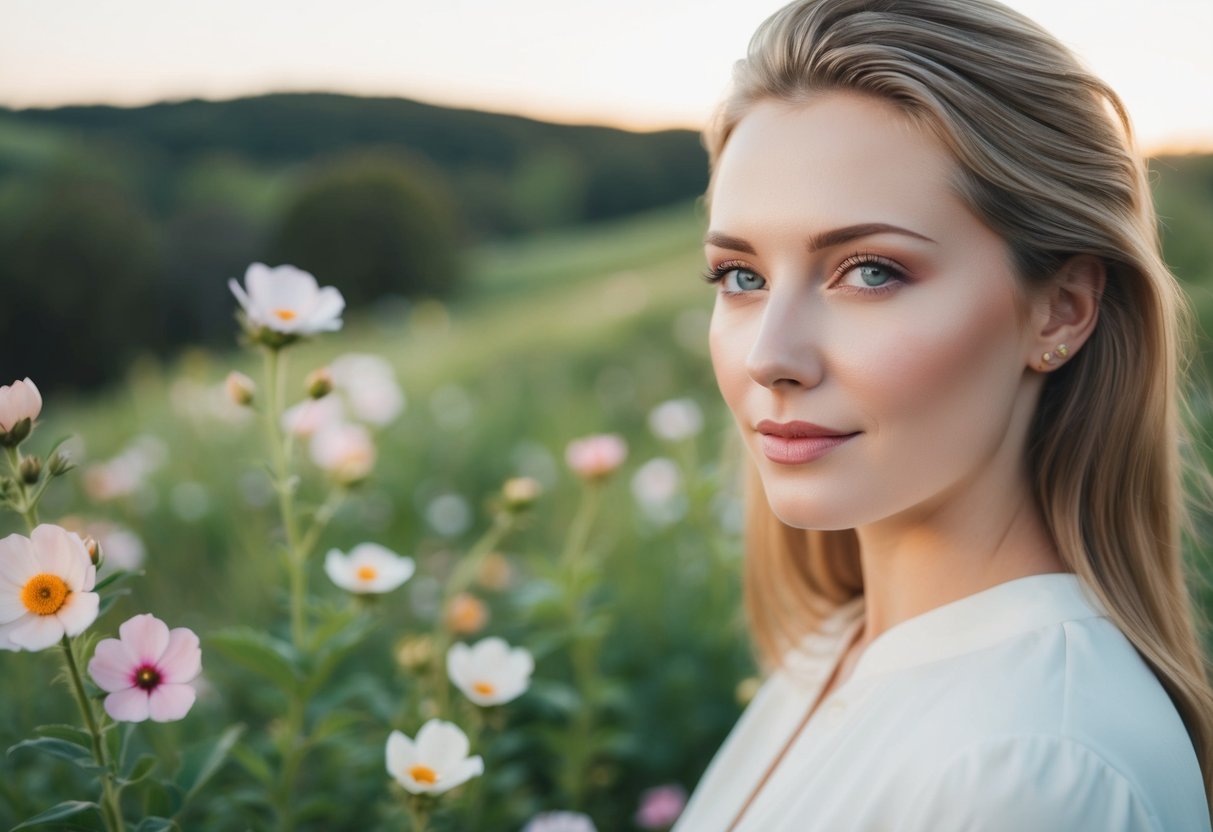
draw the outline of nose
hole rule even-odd
[[[765,306],[757,337],[753,343],[746,360],[746,370],[752,379],[765,387],[788,386],[814,387],[819,383],[822,370],[819,352],[814,333],[817,329],[804,305],[781,302],[772,297]]]

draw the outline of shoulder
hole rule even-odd
[[[995,832],[1032,829],[1036,832],[1163,832],[1176,827],[1164,826],[1149,799],[1123,772],[1089,746],[1067,737],[1050,734],[1025,734],[987,737],[969,744],[944,760],[924,784],[898,832],[949,832],[973,829]],[[1208,829],[1207,819],[1203,825],[1181,827],[1195,830]]]

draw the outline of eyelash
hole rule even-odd
[[[893,280],[879,287],[869,287],[865,288],[850,286],[839,288],[846,294],[875,296],[896,290],[899,285],[907,282],[904,272],[891,261],[878,255],[864,252],[855,252],[840,263],[836,273],[841,276],[853,268],[863,265],[876,265],[890,272]],[[753,271],[743,263],[738,261],[726,261],[702,274],[703,280],[713,284],[719,283],[729,272],[738,269]],[[747,294],[750,292],[721,289],[722,294],[731,295]]]

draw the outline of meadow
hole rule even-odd
[[[592,816],[599,830],[635,830],[643,791],[663,783],[692,788],[752,692],[756,670],[746,639],[740,592],[740,500],[734,427],[716,389],[706,347],[714,289],[701,281],[703,208],[684,203],[628,218],[480,246],[470,253],[472,292],[458,305],[387,298],[372,307],[346,310],[344,328],[290,348],[286,372],[288,403],[303,399],[307,373],[350,353],[379,355],[391,363],[407,401],[401,415],[374,432],[378,453],[373,473],[337,507],[317,543],[318,554],[372,540],[416,560],[416,574],[400,588],[363,606],[331,583],[317,554],[306,565],[317,634],[332,620],[334,644],[323,685],[296,701],[268,644],[287,644],[289,594],[275,543],[283,533],[266,470],[262,423],[228,401],[223,380],[236,369],[267,390],[260,361],[234,345],[230,352],[191,350],[169,361],[146,354],[132,364],[123,383],[90,397],[47,397],[30,449],[40,453],[61,436],[78,467],[53,483],[41,507],[43,519],[94,531],[115,559],[131,537],[105,537],[121,527],[142,542],[141,572],[93,628],[111,635],[126,618],[144,610],[201,636],[203,674],[198,701],[185,720],[143,726],[126,740],[131,761],[147,754],[157,777],[133,778],[123,805],[130,816],[169,816],[183,830],[406,828],[401,793],[384,770],[384,742],[393,728],[413,736],[422,719],[456,703],[426,696],[419,681],[435,667],[424,642],[445,622],[444,591],[500,513],[501,484],[515,476],[535,479],[542,493],[468,584],[485,613],[453,638],[470,642],[492,633],[532,651],[536,668],[528,690],[501,710],[471,751],[484,757],[485,773],[466,798],[433,815],[433,829],[517,830],[540,810],[576,809]],[[0,652],[0,739],[6,748],[31,735],[32,726],[78,721],[54,655]],[[65,799],[93,800],[93,776],[67,761],[25,746],[0,758],[0,824],[7,828]],[[627,462],[588,493],[563,458],[569,441],[599,433],[618,433],[627,442]],[[684,398],[695,402],[703,428],[674,441],[653,431],[655,407]],[[311,738],[295,774],[283,781],[274,768],[284,721],[296,718]],[[579,546],[585,555],[575,616],[554,565]],[[300,453],[300,502],[321,504],[325,480]],[[1213,321],[1213,273],[1187,280],[1204,322]],[[101,829],[100,818],[83,811],[53,828]],[[1202,538],[1189,552],[1201,575],[1209,576],[1209,549]],[[0,532],[22,531],[18,519],[4,515]],[[654,481],[652,471],[678,471],[674,483]],[[1209,609],[1210,591],[1196,587],[1200,602]]]

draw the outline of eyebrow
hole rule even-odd
[[[882,223],[864,223],[825,231],[810,237],[806,246],[810,253],[860,238],[882,233],[894,233],[908,236],[934,243],[935,241],[919,233],[893,225]],[[704,240],[705,244],[756,255],[756,249],[747,241],[718,232],[709,232]]]

